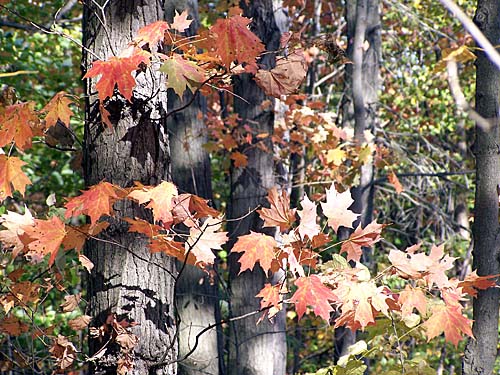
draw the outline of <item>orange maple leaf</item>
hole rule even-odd
[[[40,121],[35,111],[35,102],[26,102],[7,106],[4,111],[0,114],[0,147],[3,147],[12,143],[15,142],[16,147],[21,150],[25,150],[32,147],[32,139],[34,135],[42,135],[39,125]]]
[[[193,20],[189,20],[187,19],[188,15],[188,10],[184,10],[181,14],[179,14],[176,9],[174,18],[172,23],[170,26],[171,28],[180,32],[184,32],[185,30],[189,28]]]
[[[67,224],[66,229],[67,234],[63,241],[62,245],[65,250],[75,249],[78,254],[82,250],[86,240],[91,236],[95,236],[108,227],[109,227],[109,223],[104,221],[96,224],[95,225],[87,224],[78,227],[74,227]]]
[[[264,227],[270,227],[279,226],[281,231],[283,232],[287,230],[295,220],[295,209],[290,209],[290,201],[287,192],[283,189],[280,195],[275,187],[274,187],[268,190],[268,195],[267,200],[269,201],[271,208],[263,208],[257,211],[262,219],[264,220]]]
[[[24,196],[26,185],[30,185],[32,183],[20,168],[27,163],[16,157],[9,157],[5,155],[0,155],[0,201],[2,201],[8,197],[12,197],[13,191],[17,190]]]
[[[95,225],[102,215],[112,216],[112,206],[115,201],[124,197],[124,193],[122,193],[120,189],[109,183],[104,181],[96,185],[92,186],[86,190],[79,196],[69,199],[65,205],[66,209],[65,217],[66,219],[83,214],[90,216],[92,225]]]
[[[170,182],[162,181],[158,186],[144,186],[137,183],[137,187],[127,195],[141,204],[149,202],[146,208],[152,209],[155,222],[162,222],[167,229],[173,223],[173,217],[172,210],[174,206],[172,199],[178,194],[176,186]]]
[[[466,276],[464,280],[458,283],[458,287],[462,287],[463,292],[468,294],[474,297],[477,295],[477,290],[482,290],[487,289],[496,285],[496,280],[500,274],[483,276],[478,276],[476,270],[475,270]]]
[[[362,247],[370,247],[382,239],[381,232],[385,225],[376,223],[375,220],[362,229],[360,224],[347,240],[342,244],[341,249],[341,253],[347,252],[347,260],[353,260],[357,262],[360,260],[362,253]]]
[[[248,157],[244,154],[240,152],[236,151],[231,153],[230,158],[234,163],[234,165],[236,168],[245,167],[248,165]]]
[[[23,226],[24,234],[22,239],[29,251],[27,255],[31,256],[34,255],[40,255],[42,256],[50,254],[49,263],[49,268],[54,262],[58,252],[67,233],[65,229],[65,225],[57,216],[53,216],[50,220],[44,220],[36,219],[34,226]]]
[[[215,54],[219,56],[224,66],[229,70],[233,61],[239,64],[245,63],[251,66],[256,66],[255,60],[265,48],[260,39],[252,32],[247,28],[251,21],[250,19],[239,15],[234,15],[226,19],[218,19],[214,25],[210,29],[210,33],[213,37],[213,47],[215,50]]]
[[[390,171],[387,177],[389,182],[392,184],[397,194],[399,194],[404,191],[404,188],[394,171]]]
[[[260,305],[260,309],[269,309],[267,313],[269,320],[278,313],[278,312],[282,310],[282,297],[280,294],[281,285],[278,284],[273,286],[273,285],[267,282],[264,286],[256,296],[258,298],[262,298]],[[261,318],[259,322],[263,319]]]
[[[147,44],[149,44],[150,48],[154,47],[158,42],[163,41],[164,37],[166,31],[170,28],[168,23],[164,21],[156,21],[139,29],[137,35],[133,40],[140,46]]]
[[[67,128],[70,124],[70,117],[74,114],[68,106],[74,104],[72,100],[68,98],[66,93],[62,91],[57,93],[42,110],[41,113],[46,113],[45,122],[45,127],[48,128],[56,125],[59,119]]]
[[[403,317],[408,316],[412,314],[414,308],[416,308],[422,316],[425,316],[427,311],[427,300],[421,288],[414,288],[408,285],[407,284],[405,288],[399,295],[398,303],[401,305],[401,310]]]
[[[450,342],[454,345],[457,346],[460,340],[462,340],[462,334],[474,338],[471,327],[472,321],[462,314],[461,306],[436,305],[432,309],[432,314],[428,320],[423,323],[423,326],[426,330],[427,337],[428,341],[444,332],[446,341]]]
[[[315,315],[320,317],[328,322],[330,318],[330,313],[334,310],[329,302],[330,301],[335,301],[337,298],[331,290],[323,284],[320,278],[316,275],[310,275],[312,276],[298,278],[294,283],[298,288],[294,294],[290,299],[291,302],[295,303],[297,312],[299,319],[305,314],[308,306],[311,307]]]
[[[271,236],[251,231],[249,235],[240,236],[231,250],[232,253],[244,253],[238,260],[241,265],[239,274],[248,269],[253,270],[256,263],[259,262],[260,266],[266,274],[271,268],[271,264],[275,256],[275,248],[277,244],[276,240]]]
[[[101,75],[101,76],[96,85],[100,101],[104,101],[108,97],[112,97],[114,93],[115,84],[116,85],[120,93],[130,102],[132,97],[132,92],[136,84],[135,78],[132,76],[132,72],[138,69],[139,62],[148,62],[145,56],[139,55],[139,60],[136,55],[129,57],[112,57],[106,61],[94,61],[91,69],[89,69],[83,78],[92,78]]]

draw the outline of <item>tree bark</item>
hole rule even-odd
[[[369,131],[372,135],[378,121],[378,91],[380,87],[380,80],[379,76],[381,47],[381,29],[379,7],[379,0],[347,0],[346,5],[347,35],[348,43],[347,56],[352,63],[345,66],[345,99],[342,107],[343,123],[344,127],[353,127],[355,139],[360,146],[368,141],[365,136],[365,131]],[[351,208],[355,212],[361,214],[360,218],[354,225],[360,224],[364,227],[372,221],[373,211],[373,180],[374,174],[372,162],[368,162],[361,167],[359,185],[352,189],[354,203]],[[335,351],[337,358],[347,353],[347,348],[355,342],[355,333],[345,328],[336,329],[335,337],[336,337]],[[370,250],[364,249],[362,261],[370,268],[372,262]],[[366,44],[368,47],[365,51]]]
[[[500,274],[499,253],[498,190],[500,179],[499,134],[500,82],[500,72],[482,51],[478,48],[476,64],[476,111],[484,118],[491,122],[491,126],[488,130],[476,125],[476,139],[474,147],[476,162],[476,174],[475,217],[473,227],[474,242],[473,255],[473,267],[479,275]],[[476,374],[492,374],[497,354],[498,336],[499,288],[491,288],[479,292],[473,303],[473,333],[475,338],[468,341],[463,361],[463,374],[469,375]],[[493,0],[479,0],[474,20],[487,38],[495,45],[500,41],[500,2]]]
[[[212,200],[212,194],[210,160],[209,156],[203,147],[207,140],[206,128],[203,121],[203,116],[206,111],[206,100],[199,93],[191,105],[182,111],[175,113],[167,119],[167,127],[170,139],[172,179],[180,191],[194,194]],[[217,287],[211,281],[207,273],[187,264],[179,275],[176,287],[176,306],[178,315],[179,337],[179,358],[184,358],[194,347],[197,334],[206,327],[216,322],[218,313]],[[219,374],[219,359],[223,358],[222,353],[219,357],[218,331],[214,328],[201,336],[194,352],[186,359],[179,363],[179,374],[193,375],[200,374],[208,374],[215,375]],[[180,13],[187,9],[193,21],[188,32],[188,36],[194,35],[199,26],[197,0],[184,0],[166,3],[166,18],[168,22],[172,22],[176,11]],[[192,93],[186,92],[182,100],[172,90],[168,90],[168,108],[169,112],[181,106],[192,99]],[[177,267],[180,272],[183,266],[182,262],[177,262]]]
[[[115,204],[116,218],[109,220],[110,226],[102,236],[106,241],[89,241],[85,252],[95,265],[88,280],[88,312],[94,319],[92,324],[97,327],[104,323],[108,315],[114,313],[120,318],[125,318],[139,323],[131,330],[140,338],[135,350],[134,369],[131,374],[176,374],[176,364],[154,368],[150,366],[156,362],[175,360],[177,355],[173,298],[175,278],[175,262],[164,254],[150,254],[146,239],[135,233],[129,233],[127,224],[119,219],[125,217],[139,217],[151,219],[151,214],[134,203],[122,201]],[[168,139],[164,131],[166,107],[166,93],[163,76],[141,73],[136,76],[138,83],[131,104],[118,94],[100,103],[95,92],[95,79],[85,81],[86,99],[84,153],[84,174],[86,186],[91,186],[104,180],[123,187],[131,187],[135,180],[147,185],[154,185],[168,178],[170,161]],[[84,46],[103,60],[118,54],[131,40],[139,28],[164,18],[163,0],[85,1],[83,28]],[[115,374],[118,355],[113,346],[109,346],[104,355],[96,361],[92,372],[102,374]],[[103,104],[110,113],[114,129],[110,130],[103,125],[99,112],[99,104]],[[85,52],[82,63],[84,72],[89,68],[94,56]],[[96,340],[90,340],[90,352],[95,353],[105,344]]]
[[[234,375],[284,375],[286,370],[286,349],[285,316],[284,310],[276,316],[273,324],[264,319],[260,324],[256,324],[260,314],[233,323],[230,329],[230,353],[228,370]],[[256,212],[246,215],[260,205],[266,205],[267,190],[275,185],[272,145],[270,140],[264,144],[268,150],[264,151],[252,145],[242,150],[248,158],[248,165],[244,168],[231,168],[231,198],[227,218],[236,219],[246,216],[243,219],[229,222],[228,227],[233,244],[236,236],[249,234],[250,230],[262,232],[262,222]],[[235,79],[234,91],[236,95],[234,99],[234,108],[241,118],[241,126],[247,124],[259,133],[273,134],[274,122],[273,105],[264,110],[262,106],[263,100],[270,100],[255,83],[250,75],[246,74]],[[231,303],[231,315],[235,317],[260,309],[260,302],[255,296],[263,287],[267,277],[257,265],[252,272],[246,271],[239,275],[238,256],[231,255],[229,259],[230,273]],[[244,16],[252,18],[251,30],[258,35],[266,46],[266,51],[273,51],[279,48],[280,31],[275,17],[283,16],[281,8],[274,13],[272,0],[259,0],[246,3],[241,1],[240,5],[244,11]],[[274,64],[274,56],[267,53],[260,62],[268,67]],[[237,98],[242,96],[247,102]]]

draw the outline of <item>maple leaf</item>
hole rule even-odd
[[[188,89],[193,92],[194,82],[202,83],[205,79],[205,71],[193,62],[186,60],[181,54],[175,54],[172,56],[167,58],[159,70],[167,75],[167,80],[166,84],[167,88],[172,88],[178,96],[182,98],[184,91]]]
[[[189,20],[187,19],[188,15],[188,10],[184,10],[181,14],[179,14],[176,9],[175,14],[173,21],[170,26],[171,28],[180,32],[184,32],[185,30],[189,28],[193,20]]]
[[[208,216],[215,217],[220,217],[220,212],[213,208],[208,205],[208,200],[207,200],[195,195],[190,194],[189,206],[189,210],[194,213],[194,218],[203,218]]]
[[[16,147],[21,150],[25,150],[32,147],[32,139],[34,135],[42,135],[41,131],[37,133],[37,127],[39,124],[39,118],[35,111],[35,102],[26,102],[7,106],[1,114],[0,112],[0,147],[3,147],[12,143],[15,142]]]
[[[73,319],[69,320],[68,322],[68,326],[72,329],[76,331],[82,330],[86,328],[89,324],[92,319],[92,317],[87,315],[83,315]]]
[[[146,208],[152,209],[155,222],[162,222],[167,229],[173,221],[172,208],[173,210],[173,198],[178,195],[177,189],[175,185],[166,181],[162,181],[160,184],[154,187],[137,184],[137,188],[128,194],[129,197],[137,201],[138,203],[143,204],[149,202]]]
[[[444,332],[446,341],[450,342],[454,345],[457,346],[462,337],[462,333],[473,338],[473,334],[471,328],[472,321],[462,314],[461,306],[436,305],[432,309],[432,314],[428,320],[423,323],[423,326],[426,330],[427,337],[428,341]]]
[[[267,95],[279,98],[283,95],[287,95],[295,93],[305,78],[307,73],[307,65],[304,56],[303,51],[297,50],[284,58],[278,58],[276,62],[276,66],[270,70],[259,69],[255,75],[255,81],[263,90]]]
[[[333,163],[334,166],[340,166],[346,158],[346,151],[342,150],[340,145],[338,148],[328,150],[326,155],[326,159],[327,163]]]
[[[15,315],[10,315],[9,317],[5,317],[0,320],[0,332],[4,332],[10,335],[14,336],[18,336],[29,331],[29,326],[21,321]]]
[[[427,300],[423,291],[419,288],[414,288],[408,285],[406,285],[405,289],[400,293],[398,301],[401,305],[401,310],[403,317],[408,316],[412,314],[414,308],[416,308],[422,316],[425,316],[427,311]]]
[[[341,247],[341,253],[347,252],[347,260],[353,260],[357,262],[360,260],[362,253],[362,247],[371,247],[382,239],[381,232],[385,225],[376,223],[376,219],[363,229],[361,227],[361,223],[345,242],[344,241]]]
[[[264,227],[270,227],[279,226],[281,231],[283,232],[287,230],[295,220],[295,209],[290,209],[290,201],[287,193],[284,189],[279,195],[277,188],[274,187],[268,190],[268,195],[267,199],[270,204],[271,208],[263,208],[257,211],[262,219],[264,220]]]
[[[22,240],[28,248],[31,253],[42,255],[50,254],[49,263],[49,268],[54,262],[58,252],[67,233],[64,224],[57,216],[53,216],[50,220],[44,220],[36,219],[34,226],[23,226],[24,234]]]
[[[440,288],[451,285],[445,272],[453,267],[453,263],[456,258],[454,258],[444,254],[444,245],[437,246],[433,245],[429,255],[421,253],[410,254],[412,264],[422,273],[422,277],[427,283],[430,288],[434,283]]]
[[[289,301],[295,303],[297,313],[300,320],[305,313],[308,306],[311,307],[315,315],[320,317],[328,322],[330,318],[330,314],[333,310],[333,309],[328,301],[334,301],[337,299],[334,293],[322,283],[321,279],[316,275],[310,275],[312,276],[298,278],[294,283],[298,288]]]
[[[251,20],[245,17],[238,15],[234,15],[226,19],[218,19],[214,25],[210,29],[210,34],[213,35],[215,54],[219,56],[223,65],[229,70],[233,61],[239,64],[245,63],[249,65],[255,66],[255,61],[258,55],[265,49],[260,39],[252,32],[247,28]]]
[[[271,319],[280,311],[282,310],[282,299],[280,294],[280,290],[281,286],[278,284],[273,286],[272,284],[266,283],[256,296],[258,298],[262,298],[260,305],[261,310],[264,309],[268,309],[268,318]],[[259,323],[261,320],[259,318]]]
[[[69,295],[64,297],[65,302],[60,305],[61,310],[64,312],[69,312],[73,311],[77,308],[79,303],[81,300],[81,293],[77,293],[76,295]]]
[[[236,151],[231,153],[230,157],[234,162],[234,166],[237,168],[242,167],[246,167],[248,164],[248,157],[245,155],[239,152]]]
[[[96,85],[96,88],[98,92],[99,99],[103,101],[108,97],[112,97],[114,93],[115,84],[122,96],[130,102],[132,97],[132,92],[136,84],[135,78],[132,76],[132,72],[136,71],[140,62],[147,62],[145,55],[139,59],[135,56],[127,57],[117,57],[113,56],[109,60],[103,61],[94,61],[91,69],[89,69],[83,78],[92,78],[101,75]]]
[[[2,201],[8,197],[12,197],[13,191],[18,190],[23,196],[27,185],[31,185],[31,182],[21,169],[22,166],[27,164],[17,157],[9,157],[5,155],[0,155],[0,201]]]
[[[277,244],[276,240],[271,236],[251,231],[249,235],[240,236],[231,250],[232,253],[243,253],[243,254],[238,261],[241,265],[239,274],[248,269],[252,270],[257,262],[259,262],[260,266],[266,274],[270,270],[272,261],[275,257],[275,248]]]
[[[221,220],[216,218],[209,218],[202,224],[201,228],[195,227],[190,228],[190,235],[185,244],[186,251],[190,251],[196,257],[197,263],[208,264],[213,264],[215,259],[215,255],[212,250],[222,250],[222,245],[228,240],[227,232],[216,232],[221,228],[222,224]]]
[[[404,189],[397,176],[392,170],[388,175],[387,177],[389,182],[392,184],[397,194],[400,194]]]
[[[306,236],[311,240],[320,233],[320,228],[317,222],[317,208],[316,204],[309,199],[306,194],[303,199],[300,203],[303,209],[304,210],[298,210],[297,212],[300,218],[301,218],[300,223],[297,229],[302,239],[304,240]]]
[[[342,193],[338,193],[333,183],[330,188],[326,190],[326,196],[327,200],[326,203],[321,203],[322,209],[324,214],[328,219],[328,224],[337,232],[339,227],[343,226],[347,228],[352,228],[352,224],[360,215],[355,213],[348,209],[354,201],[351,196],[351,192],[347,190]]]
[[[66,209],[65,217],[66,219],[83,214],[91,216],[90,217],[92,225],[95,225],[103,215],[112,216],[112,207],[115,201],[124,197],[124,194],[117,187],[107,182],[103,181],[98,184],[90,187],[79,196],[69,199],[65,205]]]
[[[500,275],[496,275],[478,276],[476,270],[466,276],[464,280],[458,283],[458,287],[462,287],[463,292],[468,294],[474,297],[477,295],[477,290],[482,290],[487,289],[496,285],[496,278]]]
[[[137,35],[133,40],[141,47],[145,45],[145,44],[149,44],[150,49],[164,39],[165,32],[170,28],[168,23],[164,21],[157,21],[143,27],[139,29]]]
[[[76,358],[76,349],[72,343],[65,337],[61,335],[58,335],[49,351],[55,360],[55,364],[60,370],[64,370],[71,366]]]
[[[334,291],[338,301],[341,305],[342,314],[337,320],[335,327],[346,324],[351,329],[363,328],[375,322],[375,315],[377,311],[381,312],[387,316],[389,308],[387,302],[388,296],[385,292],[387,291],[382,287],[377,287],[373,281],[362,281],[362,282],[346,280],[339,284]]]
[[[7,213],[0,216],[0,223],[7,229],[0,231],[0,240],[2,243],[4,248],[12,248],[12,258],[15,258],[24,248],[24,243],[19,239],[24,233],[24,226],[34,225],[34,219],[29,210],[25,206],[25,211],[24,215],[9,211]]]
[[[418,268],[411,261],[411,255],[401,251],[397,250],[391,250],[389,254],[388,258],[392,265],[396,270],[398,274],[404,278],[420,278],[420,272]]]
[[[95,236],[108,227],[109,227],[109,223],[104,221],[95,224],[95,225],[90,224],[86,224],[78,227],[74,227],[69,225],[66,226],[66,230],[67,234],[63,241],[62,245],[64,250],[68,250],[75,249],[78,253],[82,250],[86,240],[91,236]]]
[[[46,125],[44,125],[48,128],[56,125],[59,119],[67,128],[70,124],[70,117],[74,115],[72,111],[68,106],[75,103],[72,100],[68,98],[66,93],[63,91],[57,93],[41,111],[42,113],[46,113],[45,121]]]

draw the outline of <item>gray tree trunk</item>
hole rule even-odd
[[[228,370],[234,375],[284,375],[286,370],[286,348],[285,315],[283,311],[277,315],[273,324],[265,320],[257,325],[260,314],[234,322],[230,328],[230,353]],[[273,153],[271,141],[265,143],[269,151],[263,151],[255,147],[248,147],[243,151],[248,158],[248,165],[244,168],[231,168],[231,199],[227,217],[231,219],[241,218],[260,205],[266,204],[267,190],[275,185]],[[263,101],[269,99],[255,83],[250,75],[242,75],[235,80],[234,93],[244,98],[247,102],[234,97],[234,109],[242,119],[241,126],[247,124],[259,133],[273,134],[274,114],[271,106],[264,110],[261,105]],[[229,260],[230,272],[231,303],[230,307],[233,318],[260,309],[259,299],[255,297],[268,279],[257,265],[253,272],[246,271],[239,276],[239,264],[236,256],[231,255]],[[246,17],[254,19],[251,25],[252,31],[258,35],[266,46],[267,51],[277,50],[279,46],[280,33],[275,16],[283,16],[281,8],[274,13],[272,0],[258,0],[240,4]],[[257,214],[254,212],[241,220],[229,222],[228,227],[232,240],[241,235],[249,234],[250,230],[261,231],[262,223]],[[268,53],[261,63],[271,67],[275,57]]]
[[[175,113],[167,119],[167,127],[170,141],[172,180],[177,186],[180,192],[187,192],[212,200],[211,173],[209,155],[202,146],[207,142],[206,129],[203,120],[206,104],[203,96],[197,95],[192,104],[184,110]],[[184,358],[194,347],[197,334],[206,327],[216,322],[217,308],[218,303],[216,286],[212,285],[207,274],[196,267],[186,265],[179,276],[176,287],[176,306],[178,315],[179,343],[179,358]],[[219,350],[217,330],[215,329],[203,333],[199,340],[195,351],[186,359],[179,363],[179,374],[193,375],[202,374],[219,375]],[[168,22],[172,22],[176,11],[180,13],[187,8],[193,21],[187,35],[194,35],[199,26],[197,1],[185,0],[166,3],[166,18]],[[168,95],[168,112],[175,110],[191,100],[193,94],[186,92],[182,100],[170,89]],[[183,268],[183,263],[177,262],[177,267],[179,271]]]
[[[500,72],[482,51],[478,48],[476,64],[476,109],[479,114],[490,121],[492,126],[489,130],[476,126],[476,139],[474,147],[476,162],[476,174],[475,217],[473,227],[474,242],[473,255],[473,267],[481,275],[496,274],[500,273],[499,258],[499,251],[500,243],[498,239],[499,230],[498,213],[498,185],[500,181],[499,132],[500,82]],[[469,340],[463,359],[463,374],[469,375],[492,374],[497,354],[498,336],[499,294],[499,288],[491,288],[480,292],[473,302],[473,332],[476,340]],[[479,0],[474,21],[487,38],[495,45],[500,41],[500,3],[496,0]]]
[[[86,253],[95,265],[88,280],[88,314],[94,317],[93,325],[100,326],[109,314],[116,313],[119,319],[127,318],[139,324],[131,329],[140,339],[136,347],[133,374],[176,374],[176,364],[154,367],[153,363],[177,359],[173,297],[175,280],[175,262],[162,254],[150,254],[146,240],[136,233],[129,233],[127,225],[119,219],[123,217],[152,218],[148,212],[132,202],[119,202],[114,205],[118,216],[110,221],[111,225],[102,236],[109,242],[90,241],[86,247]],[[87,187],[103,180],[125,187],[131,187],[135,180],[147,185],[154,185],[168,178],[170,160],[167,134],[164,133],[166,104],[166,91],[159,75],[152,79],[150,74],[138,73],[137,78],[136,98],[130,103],[118,95],[107,101],[106,108],[110,112],[114,130],[105,129],[99,114],[99,103],[95,88],[96,79],[86,80],[85,91],[87,95],[85,119],[84,176]],[[164,18],[163,0],[149,0],[105,1],[85,1],[83,26],[84,46],[103,60],[119,53],[133,37],[139,28]],[[117,346],[110,345],[103,357],[97,360],[93,372],[103,374],[116,374]],[[94,57],[86,53],[82,62],[84,71],[88,70]],[[91,339],[90,350],[94,354],[104,343]],[[103,11],[96,6],[106,4]]]
[[[365,131],[373,132],[378,121],[378,91],[380,87],[380,79],[379,75],[381,48],[381,28],[379,8],[379,0],[347,0],[346,5],[347,35],[348,43],[347,56],[353,64],[346,64],[345,85],[345,97],[342,109],[344,126],[353,127],[356,141],[361,145],[365,140]],[[373,210],[373,163],[367,163],[361,167],[359,185],[352,190],[354,203],[351,209],[355,212],[361,214],[359,221],[363,227],[372,222]],[[336,354],[340,356],[345,355],[347,348],[355,342],[355,334],[349,330],[342,328],[336,331]],[[366,250],[363,253],[363,261],[369,268],[372,261],[370,252]],[[364,50],[367,44],[369,49]]]

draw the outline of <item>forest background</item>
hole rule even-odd
[[[179,373],[230,373],[242,365],[254,374],[289,373],[343,374],[460,373],[466,348],[471,320],[460,331],[449,327],[433,333],[424,323],[437,316],[435,306],[458,304],[460,313],[472,320],[472,302],[461,297],[492,285],[491,279],[471,277],[473,246],[471,225],[474,221],[475,167],[473,152],[475,140],[473,117],[480,124],[484,119],[467,105],[474,102],[476,45],[459,21],[440,2],[428,0],[367,2],[292,1],[274,3],[271,12],[287,9],[283,32],[290,40],[276,48],[282,56],[300,49],[304,60],[292,67],[305,72],[291,92],[280,92],[283,103],[273,102],[270,86],[250,84],[231,68],[209,81],[193,79],[169,94],[171,167],[168,178],[178,185],[179,193],[193,193],[208,199],[211,207],[228,214],[223,229],[234,234],[247,215],[261,216],[267,226],[279,226],[283,236],[263,230],[283,243],[293,231],[317,232],[317,223],[326,235],[314,249],[319,254],[298,261],[296,281],[316,268],[324,285],[332,286],[331,272],[353,270],[359,282],[376,281],[387,299],[395,302],[387,312],[375,306],[375,294],[365,297],[374,320],[344,317],[349,305],[344,298],[335,312],[307,296],[303,304],[296,292],[300,284],[274,277],[274,285],[279,285],[279,301],[262,303],[255,297],[271,279],[257,269],[238,280],[230,248],[239,239],[231,233],[230,245],[215,244],[215,267],[199,271],[177,267],[192,279],[173,287],[177,293],[176,312],[169,311],[178,326],[172,355],[154,360],[153,368],[174,366]],[[137,371],[135,322],[112,313],[95,322],[86,292],[93,274],[90,260],[80,251],[57,251],[44,258],[29,251],[37,230],[46,236],[51,226],[33,230],[31,239],[23,240],[13,212],[25,217],[28,209],[38,218],[61,217],[70,227],[85,223],[81,212],[94,218],[80,201],[71,208],[70,198],[100,181],[85,183],[81,152],[89,145],[84,139],[86,90],[82,83],[82,73],[88,73],[90,64],[82,61],[83,5],[76,1],[21,1],[0,1],[0,77],[3,87],[0,132],[4,154],[23,160],[23,171],[31,183],[19,193],[7,194],[6,189],[22,190],[14,182],[20,175],[0,176],[3,186],[0,279],[2,287],[0,298],[0,371],[15,373],[73,372],[99,367],[100,353],[116,351],[114,367],[123,373]],[[356,56],[349,48],[357,31],[349,18],[364,3],[381,21],[371,32],[380,35],[379,43],[364,35],[358,48],[366,56],[376,47],[375,95],[364,87],[365,95],[374,95],[365,109],[366,128],[356,130],[356,112],[345,103],[355,90]],[[194,24],[178,18],[179,35],[193,35],[235,15],[238,4],[252,21],[249,28],[259,34],[259,17],[252,5],[222,1],[210,2],[198,1],[196,14],[193,2],[175,4],[179,17],[186,8]],[[266,194],[249,209],[235,212],[235,178],[256,159],[255,152],[267,155],[267,168],[280,192]],[[54,124],[36,136],[30,149],[14,136],[8,141],[8,107],[33,102],[29,114],[48,122],[51,109],[45,105],[55,98],[58,102]],[[346,229],[351,226],[328,211],[328,200],[360,185],[366,186],[362,193],[351,190],[356,203],[339,208],[342,215],[361,214],[362,228],[375,224],[356,238]],[[249,94],[249,87],[267,91],[255,106],[273,111],[271,130],[262,127],[236,99]],[[410,271],[388,255],[409,248],[407,261],[420,251],[412,246],[421,243],[424,252],[436,255],[431,269]],[[305,195],[322,207],[324,215],[308,227],[294,225],[296,208],[304,222]],[[212,173],[199,181],[193,159],[176,161],[175,154],[190,154],[189,148],[198,147],[208,156],[201,168]],[[426,277],[438,268],[447,272],[446,283],[456,277],[460,294],[450,298],[436,279],[429,283]],[[234,354],[276,352],[283,353],[281,364]],[[89,321],[92,328],[105,330],[106,345],[87,344]],[[404,304],[403,292],[420,288],[426,282],[426,296],[411,294],[412,302]],[[188,306],[209,304],[204,317],[193,318]],[[467,1],[456,2],[471,19],[477,7]],[[280,310],[272,325],[262,315],[273,309]],[[355,334],[335,322],[339,317],[359,331]],[[167,10],[165,18],[174,30],[174,12]],[[362,246],[364,267],[353,262]],[[238,344],[234,332],[252,332]],[[357,243],[360,249],[344,251],[343,243]],[[119,88],[108,97],[99,95],[102,102],[124,93]],[[206,101],[184,93],[185,88],[205,96]],[[183,121],[195,127],[174,133]],[[258,261],[267,273],[258,254],[247,268],[253,268]],[[21,241],[20,249],[12,245],[12,234]],[[341,297],[323,293],[327,303]],[[87,228],[83,239],[98,237]],[[261,221],[248,229],[261,232]],[[432,325],[445,325],[442,315]],[[492,371],[500,372],[500,364],[492,364]],[[190,293],[205,293],[204,298],[194,297]],[[233,327],[243,316],[244,325]],[[257,343],[253,336],[266,337]],[[193,284],[207,288],[200,292]],[[184,102],[174,97],[184,94]]]

